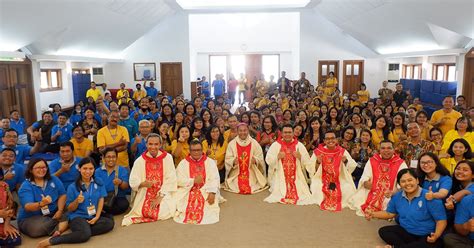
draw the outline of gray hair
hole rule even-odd
[[[152,138],[158,138],[160,142],[161,145],[163,143],[163,139],[162,138],[159,134],[155,133],[150,133],[146,138],[146,143],[148,143],[149,139]]]

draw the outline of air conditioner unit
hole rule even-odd
[[[101,84],[105,82],[104,76],[103,73],[103,68],[92,68],[92,80],[99,84]]]
[[[92,68],[93,72],[93,75],[103,75],[103,68]]]
[[[388,67],[387,81],[390,83],[398,83],[400,78],[400,64],[389,64]]]

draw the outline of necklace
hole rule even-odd
[[[118,130],[119,129],[115,128],[115,132],[113,135],[109,127],[106,128],[108,129],[110,135],[114,141],[118,135]]]

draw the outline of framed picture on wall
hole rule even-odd
[[[156,80],[156,64],[154,63],[135,63],[133,64],[134,68],[134,77],[135,81],[141,81]]]

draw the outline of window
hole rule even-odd
[[[448,64],[433,64],[432,79],[435,80],[451,81],[455,81],[456,79],[456,68],[455,64],[450,63]]]
[[[402,78],[409,79],[422,79],[422,65],[420,64],[404,64],[402,68]]]
[[[278,80],[279,76],[279,55],[263,55],[262,58],[262,72],[265,77],[265,79],[268,83],[270,80],[270,76],[272,76],[275,78],[274,81]]]
[[[90,72],[90,70],[88,69],[72,69],[73,74],[89,74]]]
[[[51,91],[60,90],[62,89],[61,70],[59,69],[42,69],[41,72],[41,76],[40,91]]]

